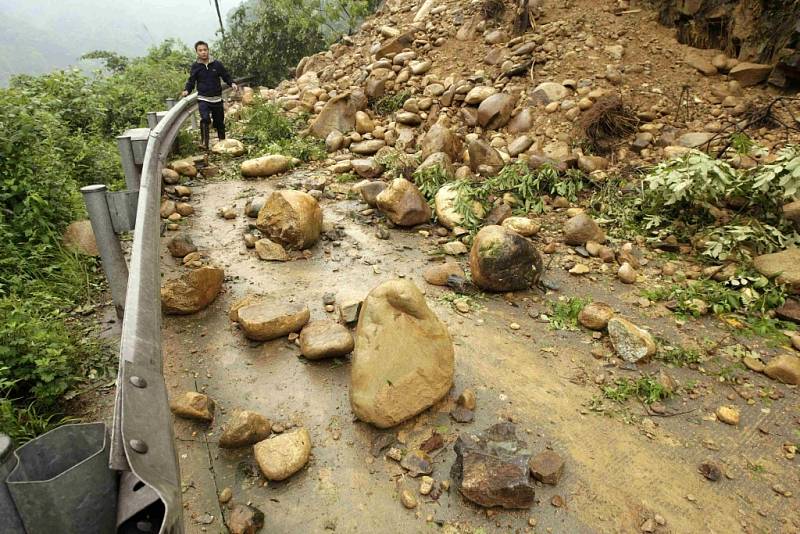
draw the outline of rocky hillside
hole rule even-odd
[[[772,65],[744,62],[716,50],[695,49],[677,42],[686,32],[669,30],[658,23],[665,18],[643,7],[632,8],[628,2],[537,2],[528,29],[514,33],[515,7],[498,2],[448,2],[410,5],[390,1],[351,38],[299,63],[295,80],[282,83],[276,90],[262,90],[262,95],[279,103],[285,110],[312,112],[311,133],[325,139],[337,162],[346,160],[342,148],[359,155],[372,155],[385,146],[425,156],[435,152],[436,135],[424,135],[437,124],[454,135],[447,155],[455,166],[469,163],[473,173],[485,162],[469,160],[469,145],[476,154],[483,141],[496,150],[479,151],[496,165],[515,159],[548,158],[573,167],[583,155],[583,170],[590,172],[658,161],[667,156],[705,145],[710,139],[723,141],[749,113],[770,102],[776,92],[764,83],[772,71]],[[604,140],[590,127],[603,120],[604,111],[591,111],[599,100],[605,103],[612,97],[636,115],[630,126]],[[767,149],[786,142],[785,133],[758,129],[747,133]],[[585,142],[605,144],[607,161],[589,161]],[[739,48],[740,56],[754,60],[764,54]],[[790,127],[798,124],[785,117]],[[694,11],[695,18],[706,11]]]

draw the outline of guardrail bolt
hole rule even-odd
[[[148,445],[142,440],[136,439],[132,439],[129,443],[131,448],[136,452],[143,454],[148,451]]]
[[[130,379],[130,383],[134,386],[138,388],[144,388],[147,386],[147,382],[144,378],[137,376],[131,376]]]

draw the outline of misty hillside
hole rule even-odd
[[[20,2],[16,0],[0,0],[0,85],[5,85],[12,74],[37,74],[76,64],[81,55],[92,50],[103,49],[131,56],[139,55],[165,38],[176,37],[189,44],[198,39],[213,40],[218,26],[213,2],[206,0],[139,0],[123,3],[100,0],[37,0],[29,2]],[[221,0],[220,5],[224,14],[239,4],[241,0]]]

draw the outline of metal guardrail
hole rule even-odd
[[[161,343],[160,212],[162,168],[186,119],[193,118],[198,105],[196,93],[178,101],[167,99],[168,111],[149,114],[150,129],[129,130],[117,138],[129,191],[108,192],[103,184],[81,188],[118,315],[123,318],[113,427],[108,441],[104,423],[66,425],[32,440],[15,451],[8,437],[0,433],[0,534],[34,534],[39,532],[94,533],[118,532],[124,534],[146,533],[183,534],[180,473],[163,370]],[[130,267],[126,264],[116,232],[134,230]]]
[[[122,471],[129,471],[155,493],[164,510],[159,533],[183,533],[180,475],[173,437],[172,423],[163,371],[161,344],[160,264],[160,228],[161,170],[182,125],[197,108],[197,96],[192,94],[176,103],[150,133],[143,163],[127,288],[120,346],[120,359],[114,423],[111,445],[111,468]]]

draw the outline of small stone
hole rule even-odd
[[[450,413],[451,417],[458,423],[468,423],[473,421],[474,417],[474,412],[462,406],[456,406]]]
[[[228,529],[230,534],[256,534],[264,525],[264,514],[259,509],[252,506],[241,504],[237,504],[229,514],[227,522]]]
[[[623,283],[627,284],[631,284],[635,283],[637,279],[637,275],[636,270],[632,267],[630,263],[624,262],[618,271],[618,277]]]
[[[412,477],[416,477],[420,475],[428,475],[432,473],[433,467],[431,458],[424,452],[420,450],[412,450],[403,457],[400,463],[401,466],[408,471],[408,475]]]
[[[529,465],[532,475],[538,480],[545,484],[557,485],[563,473],[564,461],[562,457],[553,451],[547,450],[536,455],[530,460]]]
[[[732,407],[728,406],[721,406],[717,408],[716,413],[717,418],[724,423],[735,426],[739,424],[740,416],[738,410]]]
[[[267,238],[262,238],[255,242],[254,247],[257,254],[260,259],[266,261],[288,261],[290,258],[283,246]]]
[[[652,533],[656,531],[655,521],[651,518],[649,518],[643,522],[640,527],[640,531],[646,533]]]
[[[244,410],[235,413],[231,420],[227,423],[224,431],[220,437],[219,442],[219,446],[223,448],[237,448],[252,445],[269,437],[271,430],[271,424],[265,417],[255,412]]]
[[[354,341],[351,333],[345,326],[330,320],[318,320],[309,322],[300,333],[299,340],[301,354],[306,358],[312,360],[343,356],[350,353],[354,347]]]
[[[513,330],[520,330],[521,326],[517,323],[512,322],[509,326],[510,329]]]
[[[587,241],[594,241],[601,243],[605,241],[605,234],[591,217],[584,212],[573,217],[567,221],[564,226],[564,240],[566,244],[574,246],[585,245]]]
[[[747,356],[743,358],[742,363],[749,369],[755,372],[760,372],[758,373],[764,372],[766,366],[762,361],[753,357]]]
[[[417,500],[413,493],[409,489],[404,489],[401,493],[401,502],[406,509],[412,509],[417,507]]]
[[[607,327],[612,345],[619,356],[624,360],[630,363],[635,363],[654,355],[656,351],[656,344],[649,332],[620,317],[614,317],[608,321]]]
[[[387,453],[386,456],[391,459],[395,461],[399,462],[403,459],[403,455],[401,450],[397,448],[393,447],[391,447]]]
[[[581,263],[576,263],[569,271],[570,274],[578,275],[582,275],[591,272],[591,268],[585,264]]]
[[[465,274],[461,266],[453,262],[448,262],[428,267],[423,273],[423,277],[428,284],[440,286],[446,286],[448,277],[454,275],[464,278]]]
[[[763,372],[771,378],[790,385],[800,385],[800,358],[787,354],[780,354],[769,361]]]
[[[703,462],[699,467],[699,472],[707,479],[712,481],[716,481],[720,479],[722,475],[722,472],[718,465],[712,462]]]
[[[224,504],[230,501],[233,495],[232,490],[230,487],[226,487],[220,492],[219,497],[219,503]]]
[[[192,391],[188,391],[179,396],[172,399],[170,403],[170,408],[173,414],[180,417],[197,420],[205,422],[211,422],[214,417],[215,402],[205,394]]]
[[[455,444],[456,460],[451,470],[451,476],[461,494],[470,501],[488,508],[498,506],[508,509],[528,508],[533,505],[535,488],[528,464],[531,456],[526,443],[516,437],[516,427],[511,423],[499,423],[480,433],[471,432],[460,435]],[[442,481],[443,488],[447,488],[446,481]]]
[[[289,477],[301,469],[308,461],[311,448],[310,436],[307,430],[302,427],[291,432],[281,434],[257,443],[254,447],[254,455],[261,471],[268,480],[280,481]]]
[[[434,479],[428,476],[422,476],[420,483],[419,491],[421,495],[426,495],[430,494],[435,482]]]
[[[443,245],[442,249],[446,254],[455,256],[456,255],[461,255],[465,254],[469,251],[466,246],[463,242],[459,241],[452,241]]]
[[[607,304],[600,302],[594,302],[586,305],[581,311],[578,316],[578,320],[581,325],[591,330],[601,330],[605,329],[609,321],[615,314],[613,308]]]
[[[467,387],[460,395],[457,400],[457,403],[467,409],[474,411],[476,407],[476,396],[475,392],[471,389]]]

